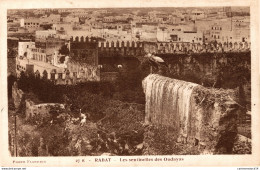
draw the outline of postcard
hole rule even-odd
[[[2,0],[1,5],[1,63],[1,126],[0,130],[1,140],[1,165],[5,167],[38,167],[52,166],[61,167],[72,166],[76,167],[113,166],[170,166],[174,167],[193,166],[245,166],[256,167],[260,165],[259,143],[260,139],[259,124],[259,2],[255,0],[228,0],[224,1],[208,0],[195,1],[159,0],[151,0],[77,1],[39,0],[12,1]]]

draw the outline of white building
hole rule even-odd
[[[35,48],[29,48],[28,50],[28,54],[27,58],[30,59],[31,59],[44,62],[48,63],[49,62],[47,58],[46,51],[45,49],[37,48],[33,47]]]
[[[40,30],[42,31],[37,31],[35,32],[36,38],[45,39],[49,37],[54,37],[56,34],[56,30]]]
[[[41,17],[40,20],[41,23],[50,23],[48,24],[56,23],[60,22],[61,18],[61,16],[60,15],[52,14],[48,17]]]
[[[184,31],[168,30],[158,29],[157,32],[157,40],[161,42],[182,42],[199,43],[203,44],[203,33],[200,31]]]
[[[54,29],[52,30],[59,31],[65,31],[65,33],[69,31],[73,30],[73,24],[71,23],[55,23],[57,24],[53,24],[52,28]]]
[[[79,17],[69,16],[67,16],[63,18],[63,22],[72,23],[79,23]]]
[[[30,55],[28,50],[32,49],[30,48],[35,48],[35,42],[19,42],[18,45],[18,56],[21,57],[28,57],[26,56]]]
[[[223,19],[218,21],[210,26],[210,38],[209,36],[210,41],[225,42],[231,42],[233,43],[238,42],[236,43],[243,42],[250,42],[250,21],[246,18],[236,17],[238,18],[228,19]]]
[[[51,60],[51,64],[57,67],[62,68],[67,68],[67,64],[69,60],[69,56],[59,55],[57,50],[56,52],[55,50],[52,61]],[[60,60],[63,56],[64,60],[63,61],[65,62],[61,62]]]
[[[156,41],[157,39],[157,26],[155,25],[143,25],[140,27],[133,27],[132,30],[132,36],[142,41]]]
[[[222,43],[226,42],[229,43],[231,42],[233,43],[248,42],[249,44],[250,40],[250,31],[248,30],[231,30],[233,31],[228,30],[228,31],[225,30],[220,33],[220,38],[216,40],[219,42],[224,42]]]
[[[39,28],[40,27],[40,23],[42,23],[38,20],[40,19],[34,18],[29,18],[27,19],[21,19],[20,21],[20,25],[21,27],[30,28]]]
[[[24,18],[20,19],[20,27],[24,27],[24,19],[22,19]]]
[[[205,18],[205,12],[200,10],[195,9],[195,11],[194,9],[191,13],[191,18],[192,20],[196,20]]]

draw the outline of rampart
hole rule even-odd
[[[218,53],[225,52],[235,52],[246,51],[250,51],[251,45],[251,43],[244,42],[226,43],[206,43],[202,44],[198,43],[180,42],[155,42],[157,43],[149,42],[145,42],[144,45],[144,51],[147,53],[165,54],[172,53],[205,53],[205,52],[209,53],[213,53],[220,52]]]
[[[235,95],[234,90],[225,90],[210,88],[212,89],[206,88],[197,84],[169,78],[154,74],[149,74],[143,81],[143,88],[146,96],[145,121],[147,125],[144,137],[145,147],[144,154],[154,155],[169,154],[228,154],[232,152],[233,146],[237,132],[237,113],[239,109],[238,104],[234,101]]]
[[[81,37],[75,36],[77,37],[71,37],[70,41],[74,43],[76,42],[89,43],[97,43],[98,53],[98,57],[104,57],[119,56],[121,57],[130,56],[134,57],[141,56],[147,53],[164,54],[175,54],[198,53],[213,53],[234,52],[243,52],[251,50],[251,43],[245,42],[234,42],[236,43],[229,42],[221,43],[215,42],[207,43],[199,44],[201,43],[181,42],[155,42],[137,41],[107,40],[102,40],[95,37]]]
[[[250,83],[251,67],[251,52],[229,52],[227,53],[204,53],[182,54],[160,54],[156,55],[163,59],[167,65],[168,76],[178,79],[194,82],[198,84],[203,84],[204,86],[211,87],[233,88],[238,87],[240,83],[245,84],[246,82]]]

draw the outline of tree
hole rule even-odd
[[[11,97],[12,95],[12,87],[15,81],[16,81],[16,77],[12,75],[9,75],[8,78],[8,97]]]
[[[12,48],[8,48],[8,58],[16,57],[18,54],[18,53],[17,49]]]
[[[66,55],[69,55],[69,50],[67,46],[65,45],[64,45],[60,48],[59,52],[60,54],[68,56]]]

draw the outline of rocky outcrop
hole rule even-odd
[[[143,81],[143,87],[146,97],[146,109],[145,122],[147,126],[144,136],[145,147],[144,154],[154,155],[175,154],[227,154],[232,152],[233,145],[237,134],[237,125],[236,127],[238,105],[236,103],[233,99],[235,94],[233,90],[225,90],[210,88],[212,89],[206,88],[197,84],[169,78],[154,74],[149,74]]]
[[[12,96],[16,110],[17,109],[20,107],[21,103],[24,98],[24,92],[22,90],[18,89],[18,86],[16,82],[15,81],[12,87]]]
[[[253,153],[251,151],[252,144],[251,143],[251,139],[250,139],[246,137],[241,135],[237,135],[234,145],[233,149],[233,153],[236,154],[249,154]]]
[[[25,99],[26,109],[26,119],[36,116],[39,116],[44,117],[48,116],[52,114],[56,114],[61,113],[65,110],[65,106],[63,104],[55,103],[48,103],[36,104],[32,101],[28,99],[26,101]]]

